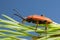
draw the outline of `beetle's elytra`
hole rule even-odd
[[[53,22],[52,21],[52,20],[42,15],[41,16],[39,15],[34,15],[26,17],[25,21],[26,20],[28,22],[36,23],[38,20],[38,24],[45,24],[47,21],[48,24]]]

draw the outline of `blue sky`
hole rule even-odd
[[[14,18],[14,19],[18,21],[20,20],[16,18],[19,18],[12,15],[15,13],[12,9],[17,8],[21,14],[22,15],[25,17],[26,16],[36,14],[40,15],[43,14],[50,18],[54,21],[58,23],[60,23],[60,0],[0,0],[0,14],[4,13],[5,14],[9,16]],[[1,16],[0,15],[0,17],[1,17]]]

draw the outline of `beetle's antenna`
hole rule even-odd
[[[20,15],[20,16],[17,14],[13,14],[21,18],[21,19],[25,19]],[[19,13],[16,9],[12,9],[16,12]]]
[[[48,23],[46,22],[45,32],[46,34],[46,39],[47,37],[47,31]]]

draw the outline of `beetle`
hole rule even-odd
[[[24,18],[20,15],[20,16],[17,14],[13,14],[21,18],[22,19],[22,23],[24,23],[24,21],[29,22],[27,23],[32,23],[36,24],[36,26],[35,33],[36,31],[39,23],[40,24],[46,24],[45,31],[47,30],[48,23],[49,24],[53,22],[50,18],[46,17],[43,15],[31,15]],[[20,13],[15,9],[12,10],[17,11],[15,12]]]

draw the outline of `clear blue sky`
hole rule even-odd
[[[12,9],[16,8],[20,11],[21,15],[25,16],[23,17],[34,14],[39,14],[37,15],[43,14],[50,18],[56,22],[60,23],[60,0],[0,0],[0,14],[4,13],[9,16],[10,16],[19,21],[19,19],[16,19],[18,18],[14,16],[14,18],[12,14],[16,13],[12,10]]]

